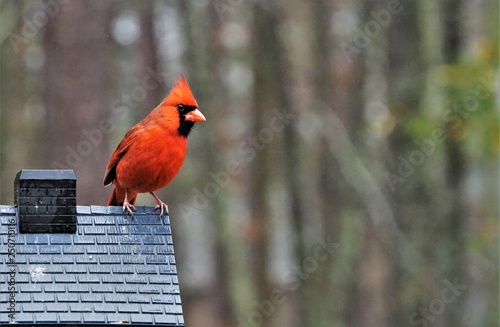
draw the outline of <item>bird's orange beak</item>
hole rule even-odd
[[[195,123],[198,122],[202,122],[206,121],[206,119],[204,115],[197,109],[196,109],[192,111],[191,111],[185,115],[185,119],[186,121],[190,121]]]

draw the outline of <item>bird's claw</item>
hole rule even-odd
[[[128,212],[133,218],[133,212],[132,210],[136,211],[135,210],[135,206],[131,204],[127,201],[124,201],[123,206],[123,211],[128,211]]]
[[[160,217],[162,217],[164,212],[168,215],[169,213],[167,204],[161,201],[159,201],[159,202],[154,208],[155,212],[158,209],[160,209]]]
[[[160,218],[163,216],[164,210],[167,215],[169,214],[168,210],[168,206],[158,198],[154,192],[150,192],[150,193],[154,198],[156,200],[157,204],[154,208],[154,210],[160,209]]]

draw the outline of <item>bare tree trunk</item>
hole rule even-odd
[[[260,304],[270,299],[271,295],[271,285],[269,279],[269,238],[270,214],[268,198],[270,176],[269,147],[260,145],[255,149],[256,155],[251,164],[251,169],[249,185],[250,207],[251,213],[249,227],[250,257],[250,264],[257,303]],[[275,24],[269,8],[263,8],[261,4],[256,4],[254,8],[253,39],[254,81],[252,117],[253,121],[251,130],[252,136],[258,136],[267,123],[266,115],[269,110],[277,106],[276,95],[277,87],[275,77],[272,73],[274,69],[273,65],[281,65],[272,50],[276,47],[274,33]],[[261,326],[271,326],[269,319],[263,319]]]
[[[360,322],[360,326],[381,327],[390,326],[388,314],[387,299],[390,271],[390,262],[386,249],[377,237],[377,231],[370,223],[365,226],[363,245],[363,256],[360,263],[360,285],[361,293],[359,306],[361,311]]]
[[[375,222],[368,219],[365,222],[365,228],[363,244],[363,251],[360,266],[360,291],[362,297],[360,303],[362,315],[361,316],[361,326],[389,326],[390,307],[386,296],[392,292],[390,280],[391,272],[391,257],[388,253],[388,248],[390,235],[384,235],[384,231],[378,226],[374,226]],[[372,106],[381,105],[386,102],[386,83],[383,82],[386,78],[385,63],[382,56],[376,53],[381,53],[383,48],[384,40],[380,40],[367,49],[366,60],[364,94],[364,104],[365,110],[373,109]],[[369,156],[376,155],[382,145],[372,143],[368,145],[359,145],[359,149],[365,147]],[[372,165],[371,171],[376,172],[376,165]],[[367,137],[375,137],[371,135]]]
[[[138,80],[142,81],[144,77],[149,75],[151,71],[164,71],[157,69],[160,64],[158,57],[158,50],[155,32],[154,19],[155,1],[147,0],[136,3],[139,5],[140,25],[141,34],[138,41],[138,47],[140,58],[140,63]],[[159,85],[155,84],[154,87],[145,87],[145,95],[144,100],[138,103],[138,108],[137,113],[139,116],[137,121],[144,117],[161,102],[166,95],[167,90],[161,82]]]
[[[445,227],[448,232],[445,242],[453,246],[443,248],[451,259],[449,266],[445,267],[445,274],[446,278],[453,278],[461,281],[465,280],[466,276],[463,267],[465,259],[465,241],[464,232],[466,216],[465,215],[467,211],[465,207],[464,191],[465,183],[464,179],[467,168],[467,165],[463,147],[459,138],[461,126],[455,129],[452,123],[447,126],[447,137],[446,141],[447,149],[447,184],[452,195],[450,211],[445,219]],[[461,31],[460,16],[462,12],[463,1],[451,1],[449,0],[444,3],[443,11],[444,15],[444,54],[445,62],[449,64],[456,64],[460,58],[463,47],[463,40]],[[448,313],[443,316],[444,324],[456,326],[465,325],[458,315]],[[463,96],[449,93],[450,104]],[[454,308],[459,308],[459,304],[455,303]]]
[[[345,204],[344,197],[340,191],[342,183],[342,175],[335,163],[333,154],[323,150],[328,147],[328,141],[322,137],[315,140],[316,146],[306,146],[304,150],[309,152],[306,156],[310,160],[309,165],[300,169],[311,173],[304,176],[310,184],[307,188],[302,187],[302,197],[315,200],[302,204],[307,209],[302,212],[302,219],[303,229],[308,232],[302,234],[302,249],[313,249],[321,241],[336,242],[341,232],[340,221]],[[331,18],[335,4],[330,1],[321,0],[309,3],[310,16],[309,27],[312,31],[311,46],[311,69],[309,78],[313,81],[310,86],[312,97],[307,108],[316,120],[320,121],[332,111],[346,121],[350,119],[349,114],[355,110],[346,103],[352,95],[341,91],[334,78],[335,74],[332,64],[335,52],[333,46],[335,42],[330,32]],[[301,297],[306,299],[303,304],[305,313],[304,320],[306,326],[325,326],[330,324],[335,311],[335,306],[323,304],[338,295],[334,289],[335,281],[343,277],[333,274],[335,254],[330,252],[326,260],[319,262],[317,271],[303,286],[304,290],[300,293]],[[318,126],[309,126],[319,137]],[[318,62],[323,66],[320,70],[317,66]],[[304,160],[297,157],[296,161],[300,162]],[[297,171],[296,178],[302,175]]]
[[[106,118],[109,114],[112,79],[111,60],[110,24],[112,17],[113,2],[105,1],[91,2],[71,1],[60,6],[60,12],[48,21],[44,35],[43,44],[45,52],[45,62],[44,73],[45,91],[43,97],[47,112],[44,154],[47,165],[53,168],[74,169],[78,179],[78,188],[77,192],[79,204],[94,204],[105,203],[109,190],[105,190],[102,185],[102,178],[109,153],[103,142],[112,127]]]
[[[9,15],[13,22],[10,36],[4,33],[5,39],[1,39],[0,58],[0,204],[6,204],[13,203],[14,191],[13,183],[15,175],[20,169],[40,167],[44,163],[40,158],[40,126],[43,122],[43,108],[38,102],[36,97],[31,96],[26,87],[28,83],[24,82],[28,79],[29,73],[25,64],[26,51],[30,44],[29,42],[21,42],[15,45],[9,42],[9,37],[22,35],[22,30],[25,26],[21,19],[26,4],[20,2],[2,3],[2,5],[7,7],[2,15]],[[11,82],[15,76],[15,83]]]
[[[211,181],[206,177],[219,173],[226,173],[222,169],[223,165],[219,164],[219,158],[223,156],[224,148],[216,148],[217,141],[223,123],[216,117],[223,107],[221,83],[217,75],[212,72],[213,67],[217,67],[224,56],[224,50],[218,41],[222,23],[211,5],[196,8],[190,1],[183,1],[180,6],[185,22],[185,33],[189,46],[186,53],[186,66],[189,70],[191,84],[197,91],[197,98],[207,100],[200,104],[200,111],[206,109],[213,119],[208,118],[208,123],[205,130],[208,135],[198,144],[202,150],[198,160],[204,165],[200,166],[200,190]],[[231,267],[229,265],[228,260],[230,245],[227,233],[227,214],[225,210],[226,189],[221,186],[220,194],[210,201],[210,224],[214,225],[212,234],[213,244],[210,250],[215,262],[212,273],[213,279],[212,283],[202,290],[208,295],[199,300],[190,299],[195,305],[209,308],[210,312],[200,322],[199,326],[214,326],[227,327],[236,325],[236,321],[230,287],[231,283],[230,276]],[[197,313],[195,308],[187,319],[196,319]],[[203,38],[204,33],[209,36]]]

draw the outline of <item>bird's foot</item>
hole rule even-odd
[[[128,211],[128,212],[133,218],[133,211],[131,210],[135,210],[135,206],[131,204],[127,201],[125,200],[123,204],[123,211]]]
[[[163,202],[152,192],[149,193],[156,199],[157,204],[154,208],[155,212],[158,209],[160,209],[160,218],[161,216],[162,218],[164,211],[167,216],[169,213],[167,204]]]
[[[163,202],[159,201],[161,202],[155,206],[154,209],[155,210],[160,209],[160,217],[163,216],[164,211],[167,216],[169,214],[168,209],[168,205]]]

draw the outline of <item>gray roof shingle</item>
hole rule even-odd
[[[75,234],[20,234],[17,226],[14,237],[10,237],[16,244],[9,247],[9,224],[15,219],[17,224],[16,207],[0,205],[0,324],[10,322],[8,305],[11,294],[8,284],[12,277],[15,282],[15,322],[49,325],[56,324],[106,324],[123,322],[132,325],[184,326],[171,230],[168,216],[160,218],[150,207],[137,207],[133,220],[118,207],[90,206],[77,206],[77,229]],[[9,261],[9,249],[15,249],[15,263]]]

